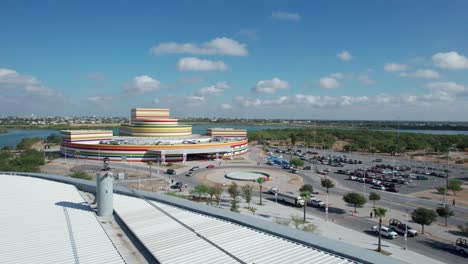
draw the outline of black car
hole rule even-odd
[[[302,168],[304,169],[302,170],[311,170],[311,166],[306,166]]]
[[[183,183],[181,182],[177,182],[169,187],[172,189],[181,189],[183,187]]]
[[[177,175],[176,170],[172,169],[167,169],[166,173],[170,175],[175,175],[176,173]]]

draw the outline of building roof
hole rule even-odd
[[[36,178],[0,175],[3,189],[0,193],[0,252],[1,263],[121,263],[125,263],[117,250],[104,231],[98,220],[78,192],[75,186]]]
[[[155,257],[161,263],[268,263],[356,263],[354,261],[272,235],[237,224],[200,214],[162,203],[121,195],[114,195],[114,209],[121,219]]]

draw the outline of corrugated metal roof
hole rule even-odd
[[[124,263],[123,259],[106,234],[94,214],[89,208],[74,186],[50,181],[27,177],[0,175],[3,189],[0,193],[0,263],[7,263]]]
[[[154,201],[148,201],[138,198],[121,195],[114,195],[114,208],[116,212],[132,231],[156,258],[162,263],[287,263],[353,263],[353,261],[316,249],[275,236],[236,224]]]

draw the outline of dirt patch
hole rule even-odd
[[[447,195],[447,202],[451,205],[454,198],[456,202],[456,205],[459,205],[468,206],[468,186],[465,185],[463,190],[459,192],[458,191],[455,197],[452,192],[448,192]],[[411,196],[423,199],[442,201],[443,201],[444,197],[444,195],[442,194],[438,194],[434,189],[430,189],[428,190],[412,193]]]

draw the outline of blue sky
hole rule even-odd
[[[468,1],[185,1],[7,1],[0,3],[0,21],[3,25],[0,44],[0,110],[2,115],[128,115],[131,107],[170,107],[175,116],[346,119],[468,120]]]

